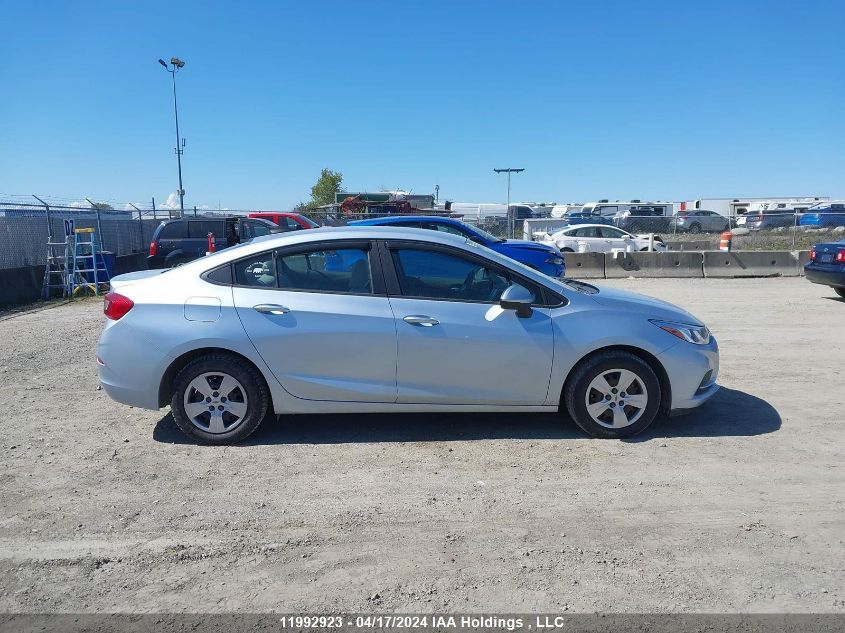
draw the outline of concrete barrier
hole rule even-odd
[[[670,241],[668,240],[664,242],[670,251],[701,251],[710,250],[718,243],[713,240],[680,241]]]
[[[704,251],[703,256],[704,277],[714,278],[795,276],[799,274],[797,257],[788,251],[733,251],[729,252],[713,251]]]
[[[612,254],[608,252],[605,256],[605,272],[606,278],[649,277],[703,278],[702,256],[700,252],[667,252],[640,252]]]
[[[793,256],[797,259],[798,265],[798,276],[804,276],[804,265],[809,262],[809,250],[800,250],[798,251],[793,251]]]
[[[604,253],[592,252],[581,253],[567,252],[562,253],[565,263],[565,276],[575,279],[601,279],[605,278],[605,260]]]

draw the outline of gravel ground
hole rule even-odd
[[[845,304],[827,289],[796,278],[733,280],[620,280],[606,283],[678,302],[705,320],[721,341],[723,390],[704,408],[688,416],[657,422],[646,435],[627,442],[586,439],[565,417],[539,414],[291,416],[263,428],[245,444],[224,449],[187,444],[167,413],[136,410],[112,402],[97,387],[93,356],[102,318],[99,301],[85,300],[25,313],[0,315],[0,404],[7,415],[0,450],[0,611],[422,611],[845,612],[845,473],[843,467]]]

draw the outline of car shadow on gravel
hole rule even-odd
[[[317,444],[387,442],[461,441],[500,439],[588,439],[566,414],[536,413],[382,413],[378,414],[316,414],[283,416],[276,420],[269,419],[239,446],[278,444]],[[723,388],[705,405],[686,415],[656,421],[647,431],[626,441],[639,442],[672,437],[752,436],[778,431],[782,420],[777,411],[766,401],[741,391]],[[156,423],[152,439],[165,443],[187,444],[193,442],[181,433],[169,413]]]

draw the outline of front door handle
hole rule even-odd
[[[440,324],[438,320],[427,316],[421,315],[409,315],[404,318],[405,322],[412,325],[416,325],[425,327],[429,327]]]
[[[279,315],[288,313],[291,311],[288,307],[280,305],[274,304],[260,304],[253,307],[258,312],[264,314],[268,314]]]

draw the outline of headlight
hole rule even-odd
[[[706,326],[696,326],[682,323],[652,320],[650,322],[667,332],[681,339],[693,344],[702,345],[707,345],[710,341],[710,332]]]
[[[548,257],[545,261],[546,264],[559,265],[563,264],[564,260],[561,257],[557,256]]]

